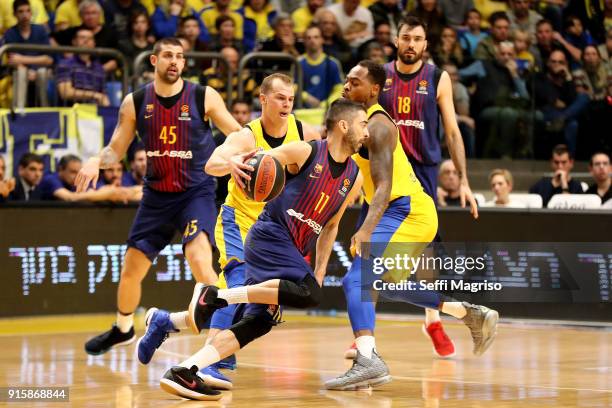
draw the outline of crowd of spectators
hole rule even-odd
[[[85,102],[106,106],[118,103],[109,94],[108,81],[134,74],[134,61],[141,52],[150,51],[157,38],[178,36],[187,51],[219,52],[228,64],[208,59],[188,58],[184,78],[212,86],[228,101],[237,100],[239,84],[244,90],[244,99],[234,106],[256,109],[262,71],[289,71],[289,61],[253,61],[239,73],[238,65],[242,57],[253,50],[283,52],[295,57],[304,72],[302,97],[305,107],[323,107],[340,93],[345,73],[360,59],[368,58],[384,63],[396,59],[395,37],[400,19],[407,13],[421,17],[428,24],[428,46],[424,58],[448,72],[452,80],[456,114],[469,158],[525,158],[548,159],[553,145],[566,144],[569,156],[591,161],[596,171],[601,166],[590,157],[597,151],[610,152],[612,141],[606,126],[612,113],[612,1],[572,0],[330,0],[3,0],[0,4],[0,44],[72,45],[87,49],[99,47],[117,49],[126,57],[127,67],[120,67],[116,58],[83,53],[64,55],[30,51],[7,52],[0,70],[0,88],[13,90],[0,98],[0,105],[10,103],[13,108]],[[498,202],[505,202],[503,191],[512,190],[512,176],[502,171],[492,174],[491,184],[500,192]],[[141,84],[151,79],[150,65],[137,72]],[[232,95],[227,95],[227,79],[232,82]],[[453,201],[453,193],[442,197]],[[25,188],[22,181],[16,187]]]

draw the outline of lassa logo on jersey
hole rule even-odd
[[[289,209],[286,211],[289,216],[295,217],[295,218],[311,227],[314,232],[318,235],[319,235],[322,229],[322,226],[310,218],[304,219],[304,214],[296,212],[296,211],[292,209]]]
[[[179,151],[169,150],[161,152],[158,150],[153,151],[147,151],[146,153],[147,157],[163,157],[167,156],[171,158],[177,158],[184,159],[188,160],[193,158],[192,150],[186,151]]]
[[[178,120],[185,121],[191,121],[191,118],[189,112],[189,106],[187,105],[182,105],[180,111],[181,109],[181,113],[179,117],[178,116]]]
[[[396,125],[399,126],[414,127],[423,130],[425,129],[424,123],[423,121],[413,120],[399,120],[395,121]]]

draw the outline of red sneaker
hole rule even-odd
[[[354,341],[351,346],[345,352],[344,357],[345,359],[349,359],[351,360],[355,358],[357,354],[357,349],[356,344]]]
[[[423,324],[422,329],[424,334],[431,339],[434,347],[434,354],[441,358],[449,358],[455,356],[455,349],[454,344],[445,332],[440,321],[429,324],[427,327]]]

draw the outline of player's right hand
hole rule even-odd
[[[74,183],[76,187],[76,192],[78,193],[87,191],[90,185],[90,183],[95,190],[99,175],[99,158],[95,157],[89,159],[83,166],[77,175]]]
[[[255,149],[246,153],[245,153],[232,156],[229,161],[229,167],[231,176],[239,187],[243,189],[246,188],[243,180],[250,180],[250,175],[246,171],[250,172],[254,171],[254,168],[246,163],[249,159],[253,157],[260,149]]]

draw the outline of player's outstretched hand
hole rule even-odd
[[[470,208],[470,212],[474,219],[478,219],[478,208],[477,203],[471,190],[471,189],[467,183],[462,183],[460,186],[460,199],[461,207],[464,208],[466,207],[466,203],[469,202]]]
[[[240,188],[245,189],[245,185],[243,180],[250,180],[250,175],[245,172],[246,171],[253,172],[254,168],[246,163],[249,159],[253,157],[260,149],[255,149],[249,152],[232,156],[229,161],[230,173],[235,182],[237,183]]]
[[[100,165],[99,158],[90,158],[83,166],[77,175],[74,183],[76,187],[76,192],[78,193],[87,191],[90,185],[90,183],[95,190],[99,175],[99,167]]]

